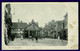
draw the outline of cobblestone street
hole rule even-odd
[[[32,39],[25,39],[21,40],[20,38],[15,38],[14,41],[10,41],[8,45],[9,46],[63,46],[67,45],[67,41],[63,41],[56,39],[44,38],[46,39],[39,39],[37,43],[36,40],[32,41]]]

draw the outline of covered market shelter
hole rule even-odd
[[[25,27],[24,32],[24,37],[26,38],[38,36],[39,38],[40,34],[40,30],[42,29],[38,26],[38,23],[34,22],[34,21],[33,19],[31,23],[29,23],[29,25]]]

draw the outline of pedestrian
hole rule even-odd
[[[32,38],[32,42],[34,40],[33,36]]]
[[[34,39],[34,37],[32,33],[32,42]]]
[[[12,41],[14,41],[15,35],[12,35],[11,39],[12,37]]]
[[[36,42],[38,42],[38,36],[36,36]]]
[[[23,35],[21,35],[21,41],[23,39]]]

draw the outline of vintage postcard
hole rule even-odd
[[[78,2],[2,2],[2,50],[68,50],[72,49],[73,50],[77,50],[78,48]]]

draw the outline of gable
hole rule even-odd
[[[38,25],[37,25],[33,23],[29,25],[24,29],[27,30],[40,30],[40,26],[39,28]]]

